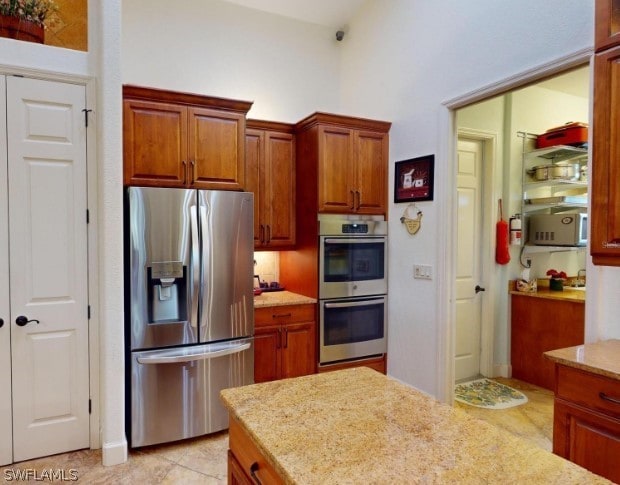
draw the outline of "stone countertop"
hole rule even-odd
[[[614,379],[620,380],[620,340],[615,339],[549,351],[544,353],[545,357],[555,362]]]
[[[317,302],[316,299],[305,296],[284,290],[282,291],[264,292],[260,295],[254,297],[254,308],[280,306],[304,304],[313,304]]]
[[[461,410],[440,403],[427,395],[368,368],[362,367],[223,390],[221,394],[224,403],[245,429],[261,452],[286,483],[312,484],[341,483],[555,483],[562,484],[611,483],[578,466],[487,423],[475,419]]]
[[[511,290],[510,294],[537,298],[561,300],[580,302],[585,303],[586,296],[586,292],[583,290],[572,289],[569,287],[565,287],[563,291],[552,291],[547,288],[540,288],[540,286],[536,292],[522,292]]]

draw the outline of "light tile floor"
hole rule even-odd
[[[222,432],[210,436],[163,445],[142,448],[131,451],[127,463],[105,468],[101,463],[101,450],[83,450],[14,464],[7,467],[0,467],[0,483],[23,482],[14,479],[15,473],[31,471],[30,483],[41,483],[31,475],[36,471],[36,476],[41,478],[43,473],[63,469],[66,477],[70,477],[70,470],[77,471],[78,483],[95,484],[181,484],[185,485],[200,484],[225,484],[227,479],[227,463],[228,433]],[[520,390],[528,396],[529,403],[504,410],[487,410],[458,403],[454,404],[469,414],[489,422],[526,439],[547,450],[551,450],[553,403],[553,392],[513,379],[498,379],[498,381]]]
[[[548,451],[552,451],[553,413],[553,402],[554,396],[553,392],[515,379],[495,378],[497,382],[510,386],[524,393],[528,398],[528,403],[511,408],[498,410],[479,408],[457,402],[455,402],[455,406],[475,417],[486,421],[525,439]]]

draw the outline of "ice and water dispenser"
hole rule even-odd
[[[187,295],[188,288],[187,267],[182,262],[176,261],[167,261],[165,262],[152,262],[147,267],[148,280],[149,320],[151,324],[174,322],[187,320],[187,304],[188,300]]]

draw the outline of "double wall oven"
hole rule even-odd
[[[352,216],[319,214],[319,315],[320,329],[319,362],[323,365],[385,354],[387,350],[387,224],[382,216]]]

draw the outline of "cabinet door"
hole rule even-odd
[[[260,185],[264,164],[264,133],[262,130],[246,129],[245,140],[246,177],[245,190],[254,194],[254,248],[260,248],[265,239],[265,230],[264,225],[261,220],[260,207],[263,203],[263,194],[260,189]]]
[[[620,0],[596,0],[595,9],[595,46],[597,52],[616,45],[620,45]]]
[[[187,178],[187,111],[185,107],[179,105],[155,102],[125,99],[123,105],[124,185],[179,187],[185,185]]]
[[[265,140],[265,168],[261,185],[261,212],[265,227],[265,241],[267,246],[271,248],[277,248],[295,245],[295,240],[295,150],[293,134],[283,133],[267,132]]]
[[[320,126],[319,131],[318,204],[318,212],[349,213],[354,211],[354,196],[353,181],[355,176],[354,155],[354,135],[352,130],[327,126]]]
[[[316,326],[314,322],[288,324],[283,326],[282,345],[282,367],[281,378],[296,377],[315,373],[316,363],[317,359],[316,352],[316,338],[315,328]]]
[[[240,114],[205,108],[189,108],[189,182],[192,187],[202,189],[243,190],[245,181],[245,116]]]
[[[594,264],[620,266],[620,129],[618,104],[620,99],[620,46],[595,56],[594,114],[593,119],[592,189],[591,232],[591,252]]]
[[[620,483],[620,468],[617,463],[620,455],[620,420],[589,411],[578,406],[574,406],[565,401],[556,398],[554,408],[553,451],[556,454],[616,483]]]
[[[551,350],[584,344],[585,310],[585,304],[580,302],[538,298],[525,295],[513,295],[511,297],[511,361],[513,377],[548,389],[554,389],[555,377],[555,365],[543,356],[544,352]]]
[[[252,485],[252,481],[247,477],[239,463],[232,452],[228,449],[228,485]]]
[[[366,214],[382,214],[386,213],[387,193],[387,169],[388,143],[386,134],[367,131],[361,131],[355,134],[355,153],[356,167],[354,189],[356,198],[355,207],[356,212]]]
[[[280,378],[281,369],[280,358],[281,336],[281,327],[277,324],[276,326],[258,327],[255,328],[254,343],[254,349],[255,353],[254,360],[254,379],[256,383],[275,380]]]

